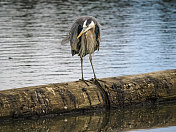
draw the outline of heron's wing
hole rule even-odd
[[[61,45],[63,45],[69,42],[70,38],[70,35],[66,36],[61,42]]]
[[[100,25],[97,23],[95,26],[95,32],[97,44],[96,48],[99,50],[100,42]]]
[[[71,37],[70,38],[70,42],[72,53],[72,55],[76,54],[76,52],[80,49],[76,48],[78,47],[79,39],[77,39],[78,33],[78,28],[79,24],[77,23],[75,23],[72,27],[70,31]]]
[[[70,42],[72,53],[72,55],[77,54],[79,51],[81,43],[80,44],[81,40],[81,36],[78,40],[77,37],[80,33],[82,31],[82,27],[83,23],[84,22],[86,18],[82,18],[84,17],[77,19],[75,23],[73,24],[71,29],[70,32]]]
[[[71,30],[70,30],[68,35],[61,41],[62,46],[63,45],[69,42],[70,41],[71,48],[72,46],[74,50],[75,48],[74,47],[78,44],[79,40],[77,38],[78,34],[81,32],[82,28],[82,27],[79,26],[82,25],[84,21],[86,18],[80,18],[78,19],[77,19],[75,23],[72,25]]]

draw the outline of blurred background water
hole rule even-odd
[[[60,44],[61,40],[65,37],[74,21],[80,16],[88,15],[96,17],[101,24],[102,32],[100,51],[95,53],[93,57],[93,61],[96,73],[98,78],[110,77],[124,75],[143,73],[169,69],[174,69],[176,65],[176,1],[162,0],[122,0],[114,1],[110,0],[92,1],[83,1],[65,0],[61,1],[55,0],[1,0],[0,3],[0,82],[0,90],[29,86],[60,82],[64,82],[77,80],[81,78],[80,59],[76,54],[73,58],[70,51],[70,45],[63,46]],[[93,77],[93,75],[89,61],[88,56],[84,60],[84,70],[85,78],[89,79]]]
[[[71,56],[70,48],[69,44],[61,46],[60,42],[65,37],[74,21],[80,16],[88,15],[96,17],[101,24],[102,34],[100,51],[95,53],[93,57],[94,68],[98,78],[110,77],[124,75],[143,73],[162,70],[172,69],[176,69],[176,0],[120,0],[116,1],[110,0],[91,1],[71,0],[1,0],[0,3],[0,90],[45,84],[72,81],[77,80],[81,78],[80,59],[78,56]],[[111,116],[107,116],[108,113],[96,116],[96,115],[75,116],[62,119],[47,119],[29,122],[12,123],[8,125],[4,125],[0,126],[0,130],[13,131],[21,131],[25,130],[36,131],[55,131],[62,127],[64,131],[74,130],[77,124],[83,123],[82,131],[94,130],[93,124],[100,123],[95,127],[100,131],[105,130],[105,126],[110,131],[118,131],[138,129],[145,129],[155,127],[161,127],[174,126],[164,129],[163,128],[148,131],[172,131],[176,130],[174,112],[176,106],[170,106],[165,109],[160,108],[148,110],[141,109],[138,111],[134,110],[120,111],[114,111],[119,114],[110,113]],[[88,57],[85,57],[84,66],[84,74],[86,79],[91,79],[93,75]],[[124,117],[130,117],[134,113],[138,113],[129,120]],[[139,125],[144,127],[135,127]],[[171,124],[167,123],[171,120]],[[152,122],[156,125],[151,125]],[[66,129],[68,126],[69,130]]]

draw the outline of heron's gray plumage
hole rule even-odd
[[[78,18],[72,26],[70,31],[69,32],[68,36],[62,40],[61,44],[64,44],[70,41],[71,49],[72,56],[73,55],[78,54],[79,57],[80,55],[81,61],[81,67],[82,65],[83,57],[87,55],[88,54],[90,54],[90,59],[93,71],[94,72],[93,66],[92,63],[92,52],[93,54],[95,50],[99,50],[100,40],[100,25],[94,17],[90,16],[85,16]],[[92,22],[93,24],[93,26],[79,37],[80,38],[77,38],[78,36],[86,26],[88,27]],[[82,72],[82,80],[83,78],[83,70]],[[94,75],[95,77],[95,72]]]
[[[61,43],[63,44],[68,42],[69,40],[70,42],[72,54],[73,55],[78,54],[79,56],[83,56],[83,57],[88,54],[93,52],[98,49],[99,51],[100,37],[100,25],[96,20],[94,17],[88,16],[84,16],[86,17],[82,17],[76,20],[76,21],[72,26],[70,31],[67,37],[63,39]],[[87,33],[89,37],[89,35],[93,38],[87,38],[86,35],[81,36],[78,40],[77,37],[81,31],[83,27],[82,27],[85,20],[86,20],[90,19],[93,21],[94,21],[95,25],[95,29],[94,34],[91,34],[89,30]],[[91,50],[89,49],[90,47],[91,49]]]

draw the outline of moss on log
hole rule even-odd
[[[38,116],[52,114],[66,113],[74,111],[78,111],[94,109],[103,108],[109,109],[112,107],[122,107],[140,104],[153,103],[161,103],[170,101],[174,101],[176,98],[176,70],[169,70],[165,71],[162,71],[143,74],[134,75],[117,77],[108,78],[104,78],[100,80],[96,81],[90,80],[86,83],[82,81],[78,81],[66,83],[61,83],[45,85],[37,86],[15,89],[0,91],[0,118],[9,117],[13,118],[22,117]]]

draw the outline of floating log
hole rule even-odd
[[[97,80],[90,80],[86,82],[80,81],[71,82],[65,83],[59,83],[46,85],[27,87],[23,88],[0,91],[0,119],[10,117],[10,118],[27,117],[40,116],[44,115],[65,113],[96,109],[104,108],[107,109],[121,107],[127,107],[132,106],[143,105],[147,103],[164,103],[171,102],[176,100],[176,69],[172,70],[169,70],[142,74],[125,76],[106,78],[101,79]]]

